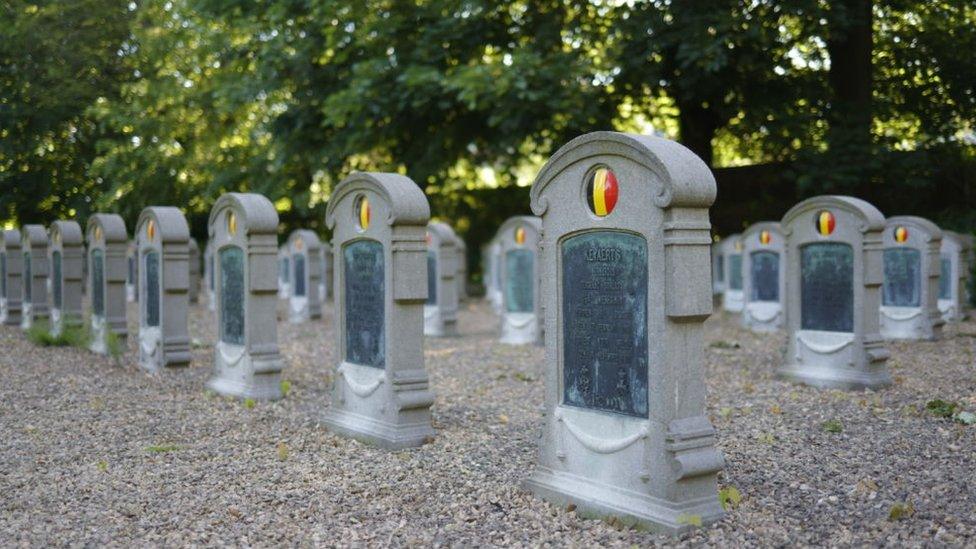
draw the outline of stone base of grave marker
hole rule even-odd
[[[735,313],[742,312],[744,308],[744,293],[740,290],[729,290],[727,289],[723,295],[723,301],[722,305],[724,310]]]
[[[434,400],[434,395],[428,388],[428,379],[425,370],[396,372],[391,375],[385,370],[343,362],[337,369],[334,394],[343,408],[333,407],[325,411],[324,422],[330,430],[366,443],[393,450],[419,446],[431,440],[435,433],[431,425],[430,407]]]
[[[788,364],[780,368],[777,373],[781,377],[816,387],[849,390],[876,389],[892,384],[891,378],[885,366],[889,353],[882,340],[865,340],[864,345],[865,361],[868,366],[864,369],[857,369],[853,366],[861,361],[855,354],[860,347],[856,344],[854,334],[849,333],[803,330],[795,333],[797,353]]]
[[[941,314],[943,321],[947,323],[962,320],[962,315],[959,315],[955,301],[950,299],[938,299],[938,308]]]
[[[307,297],[300,297],[292,296],[288,299],[289,303],[289,323],[298,324],[308,322],[311,316],[310,314]]]
[[[887,339],[912,340],[938,340],[941,335],[942,321],[938,316],[935,321],[927,319],[924,308],[914,307],[904,307],[880,306],[880,334]]]
[[[458,335],[456,319],[448,319],[442,318],[442,313],[439,307],[424,305],[424,335],[434,337],[453,337]]]
[[[531,313],[508,313],[502,315],[501,328],[501,335],[500,342],[506,344],[514,345],[533,344],[540,341],[539,327],[539,323],[535,314]]]
[[[281,381],[282,362],[280,358],[262,359],[255,356],[253,351],[249,356],[244,347],[218,342],[214,349],[215,375],[207,384],[208,388],[221,395],[260,400],[276,400],[282,398]]]
[[[782,306],[777,302],[764,302],[756,301],[745,304],[742,320],[745,327],[756,332],[773,332],[779,330],[783,323],[783,315]]]
[[[649,441],[650,431],[643,429],[620,439],[596,439],[581,432],[577,434],[570,430],[558,436],[556,458],[563,462],[586,462],[594,473],[612,462],[616,472],[627,470],[641,471],[640,480],[648,485],[670,484],[679,492],[669,501],[654,497],[638,486],[627,489],[600,480],[600,475],[585,477],[539,465],[523,483],[525,489],[562,508],[573,503],[581,516],[602,519],[613,518],[627,525],[667,534],[675,535],[716,522],[725,515],[716,495],[714,472],[723,469],[724,459],[715,448],[715,431],[704,415],[672,421],[663,440]],[[577,414],[570,410],[557,410],[557,416],[561,413],[573,416],[572,422],[587,421],[586,414]],[[629,452],[632,462],[628,468],[620,463],[620,452]],[[607,460],[606,454],[618,453],[613,461]]]

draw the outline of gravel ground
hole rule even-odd
[[[291,389],[285,400],[253,406],[205,393],[213,337],[212,314],[200,305],[191,311],[192,335],[200,340],[190,368],[149,375],[137,369],[132,337],[128,357],[120,363],[73,348],[43,348],[32,345],[18,329],[0,325],[0,545],[258,545],[453,546],[810,545],[971,546],[976,543],[976,426],[965,426],[928,414],[925,402],[941,397],[976,412],[976,322],[950,328],[943,342],[891,343],[893,387],[876,393],[827,391],[788,384],[772,377],[784,344],[784,335],[756,335],[739,328],[735,318],[716,314],[707,324],[709,410],[728,464],[719,485],[738,489],[743,498],[719,524],[674,540],[586,519],[523,494],[518,485],[534,464],[542,398],[543,349],[535,347],[511,347],[498,344],[496,320],[484,302],[462,306],[459,338],[426,340],[427,367],[437,398],[433,411],[437,440],[421,448],[390,453],[330,434],[318,422],[319,413],[327,404],[335,354],[332,309],[326,306],[326,319],[302,325],[278,324]],[[889,520],[895,505],[908,510],[900,520]],[[823,423],[838,420],[841,432],[828,432]]]

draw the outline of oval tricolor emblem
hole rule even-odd
[[[587,203],[592,212],[598,216],[603,217],[611,213],[615,207],[618,199],[618,183],[613,171],[605,167],[601,167],[593,171],[587,179],[586,187]]]
[[[894,238],[897,243],[903,243],[907,241],[909,234],[908,228],[901,226],[894,229]]]
[[[826,210],[822,210],[817,215],[815,219],[815,224],[817,232],[822,236],[829,236],[835,230],[836,224],[836,220],[834,214]]]
[[[762,230],[759,234],[759,242],[763,245],[767,245],[771,243],[771,233],[767,230]]]
[[[362,230],[366,230],[369,226],[371,219],[371,209],[368,200],[365,196],[361,196],[358,201],[357,212],[359,225]]]
[[[525,239],[526,233],[524,227],[517,227],[514,233],[514,239],[516,244],[521,245],[525,244]]]
[[[148,240],[153,240],[155,236],[155,223],[153,219],[148,219],[146,226],[146,235]]]

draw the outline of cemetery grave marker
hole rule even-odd
[[[613,132],[595,132],[576,138],[558,150],[543,167],[530,190],[532,211],[542,217],[541,293],[546,312],[546,352],[545,415],[538,466],[525,483],[528,490],[558,505],[574,504],[586,515],[611,516],[655,530],[675,533],[692,528],[691,523],[709,525],[724,516],[718,500],[717,475],[725,463],[716,446],[716,434],[705,413],[704,322],[711,312],[709,207],[715,199],[716,186],[709,168],[687,148],[662,138]]]
[[[968,282],[969,274],[966,269],[964,254],[964,241],[958,233],[944,230],[940,251],[940,274],[938,306],[943,318],[946,322],[958,322],[964,320],[965,305],[963,298]]]
[[[2,229],[0,236],[0,323],[17,326],[21,324],[23,285],[22,273],[23,257],[21,246],[21,232],[16,229]]]
[[[459,235],[455,234],[456,238],[457,255],[458,259],[457,262],[458,270],[456,274],[457,292],[459,301],[463,301],[468,299],[467,286],[468,275],[467,264],[467,250],[466,243]]]
[[[484,273],[486,292],[486,297],[494,310],[497,314],[501,314],[502,310],[501,279],[501,245],[496,235],[486,246],[486,261],[484,269]]]
[[[779,222],[762,222],[754,224],[742,234],[743,252],[743,293],[745,301],[742,320],[745,326],[759,332],[774,331],[783,325],[783,316],[782,297],[785,293],[785,271],[783,264],[784,241]]]
[[[333,299],[333,254],[331,245],[327,242],[320,242],[321,250],[321,275],[319,287],[320,287],[319,295],[323,303],[327,300]]]
[[[199,302],[199,298],[201,281],[201,266],[200,249],[195,238],[189,237],[189,302],[195,304]]]
[[[291,272],[291,261],[286,244],[281,246],[278,253],[278,278],[279,282],[278,287],[278,299],[289,299],[292,275]]]
[[[723,309],[730,312],[743,312],[745,302],[743,288],[744,284],[743,257],[743,249],[742,236],[738,234],[733,234],[721,240],[719,244],[724,265]]]
[[[87,258],[89,265],[89,294],[91,301],[90,325],[92,333],[90,349],[98,354],[109,354],[110,350],[109,341],[110,333],[124,341],[127,336],[126,305],[126,285],[128,269],[128,236],[124,222],[118,214],[95,213],[89,218],[86,229],[88,249]]]
[[[428,223],[427,238],[428,248],[427,261],[428,269],[427,273],[428,285],[427,299],[424,309],[424,335],[436,337],[457,336],[457,323],[458,298],[456,278],[458,270],[457,237],[453,230],[447,224],[439,222]]]
[[[539,271],[538,250],[541,228],[541,219],[531,216],[516,216],[504,221],[498,232],[498,240],[501,245],[502,297],[503,303],[501,319],[501,342],[509,344],[529,344],[539,342],[541,335],[540,326]]]
[[[49,242],[47,232],[42,225],[28,224],[23,226],[21,235],[23,295],[21,328],[28,331],[36,322],[48,320],[49,316],[48,291],[49,283],[49,269],[48,252]]]
[[[207,386],[219,394],[242,398],[263,399],[276,399],[282,396],[280,385],[283,363],[277,343],[276,297],[277,291],[277,239],[278,215],[272,203],[263,195],[252,193],[229,193],[221,196],[214,205],[209,218],[209,235],[213,247],[215,290],[218,330],[218,340],[214,349],[214,374]]]
[[[725,257],[723,254],[721,241],[715,241],[711,246],[712,273],[713,295],[720,295],[724,294],[725,288]]]
[[[321,246],[318,236],[310,230],[297,229],[293,231],[286,242],[286,253],[290,259],[291,267],[289,306],[289,320],[293,323],[301,323],[313,319],[321,318],[320,280],[321,276]]]
[[[127,253],[127,270],[126,296],[127,302],[133,302],[137,301],[139,297],[138,292],[139,270],[138,253],[135,241],[131,241],[128,246]]]
[[[326,223],[333,235],[335,286],[335,320],[339,361],[334,380],[332,405],[325,411],[324,421],[333,431],[391,449],[418,446],[433,437],[430,409],[434,399],[424,366],[422,321],[427,293],[427,265],[428,249],[425,240],[430,211],[426,196],[411,179],[397,174],[356,172],[344,179],[334,190],[326,211]]]
[[[938,308],[939,279],[941,272],[940,251],[942,240],[942,231],[933,223],[923,218],[912,216],[896,216],[887,219],[884,234],[884,279],[880,312],[880,332],[883,337],[891,339],[914,339],[935,340],[940,338],[944,322]]]
[[[164,367],[186,366],[191,362],[190,340],[188,330],[190,254],[189,228],[183,213],[176,207],[154,206],[142,209],[136,227],[136,240],[139,280],[137,286],[141,293],[139,297],[139,362],[144,369],[155,372]]]
[[[843,389],[879,388],[891,383],[886,364],[889,354],[879,333],[878,309],[883,275],[882,243],[885,218],[874,206],[857,198],[841,196],[819,196],[802,201],[786,213],[781,223],[786,241],[786,291],[784,297],[788,343],[784,364],[778,371],[780,376],[813,386]]]
[[[52,224],[49,231],[50,250],[49,255],[51,275],[51,335],[58,336],[67,329],[80,327],[83,323],[82,310],[82,265],[84,261],[84,243],[81,229],[77,222],[70,220],[59,220]]]

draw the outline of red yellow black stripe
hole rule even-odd
[[[593,171],[588,177],[586,189],[587,201],[588,205],[593,213],[601,217],[608,215],[614,210],[618,199],[618,183],[613,171],[605,167],[601,167]]]
[[[817,215],[815,219],[815,227],[818,233],[822,236],[829,236],[836,229],[836,220],[834,214],[826,210],[821,210]]]
[[[897,243],[903,243],[907,241],[909,235],[908,228],[901,226],[894,229],[894,238]]]

